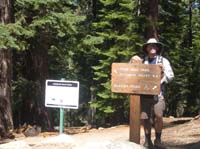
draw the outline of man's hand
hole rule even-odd
[[[130,63],[142,63],[142,60],[139,56],[135,55],[137,56],[133,56],[130,61]]]
[[[163,65],[164,64],[159,63],[156,65],[159,65],[161,69],[161,80],[164,76]]]

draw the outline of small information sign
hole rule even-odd
[[[77,81],[72,81],[54,80],[46,80],[45,100],[45,106],[48,107],[68,108],[71,109],[78,109],[79,99],[79,82]]]
[[[158,95],[160,92],[161,71],[161,67],[158,65],[139,64],[127,63],[113,63],[112,66],[112,71],[111,86],[112,92],[121,93],[139,94]]]

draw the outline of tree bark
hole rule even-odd
[[[30,97],[29,96],[29,100],[25,99],[25,103],[27,103],[30,108],[32,104],[33,106],[32,111],[29,107],[27,110],[27,105],[25,104],[24,106],[25,112],[30,114],[25,114],[24,119],[23,121],[28,123],[31,124],[36,124],[41,126],[46,129],[46,128],[50,130],[53,128],[52,125],[50,117],[50,110],[44,106],[45,100],[45,82],[48,77],[49,73],[48,72],[48,52],[50,40],[50,38],[48,38],[52,35],[45,35],[45,32],[41,31],[40,30],[40,35],[38,35],[38,37],[32,41],[32,46],[29,50],[27,54],[27,59],[26,59],[28,66],[27,64],[27,69],[32,68],[26,76],[28,80],[32,80],[35,84],[34,91],[34,95]],[[29,120],[30,115],[34,118],[30,119]]]
[[[147,11],[148,15],[147,14],[148,18],[149,25],[147,29],[147,35],[146,33],[147,38],[154,38],[158,39],[158,29],[157,25],[158,19],[158,0],[149,0],[148,3],[149,1],[148,8],[148,13]]]
[[[12,111],[11,108],[11,85],[12,67],[12,57],[11,50],[9,49],[0,49],[0,136],[2,137],[6,137],[6,133],[11,129],[13,129]],[[12,1],[10,0],[0,0],[0,15],[1,23],[4,24],[10,23],[12,18],[11,15]]]
[[[48,72],[48,57],[49,41],[48,37],[44,37],[41,31],[41,35],[40,37],[37,41],[38,45],[38,49],[34,49],[32,52],[33,60],[33,66],[35,70],[36,78],[37,85],[38,85],[36,89],[36,93],[38,96],[37,104],[36,111],[36,122],[43,127],[48,128],[48,130],[52,130],[53,129],[50,118],[50,114],[48,110],[44,105],[45,101],[44,102],[45,96],[45,82],[48,77],[49,73]]]

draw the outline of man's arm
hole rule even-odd
[[[164,83],[168,83],[172,81],[174,77],[174,73],[171,66],[169,62],[166,58],[163,58],[163,72],[164,74],[162,79],[161,80],[161,84]]]

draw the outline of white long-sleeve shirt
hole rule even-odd
[[[174,76],[174,73],[171,66],[169,61],[165,58],[161,56],[156,56],[155,60],[151,63],[151,61],[150,63],[148,57],[145,57],[143,61],[144,61],[144,64],[160,64],[158,63],[162,64],[162,70],[164,74],[161,80],[161,84],[166,83],[168,83],[173,80]]]

